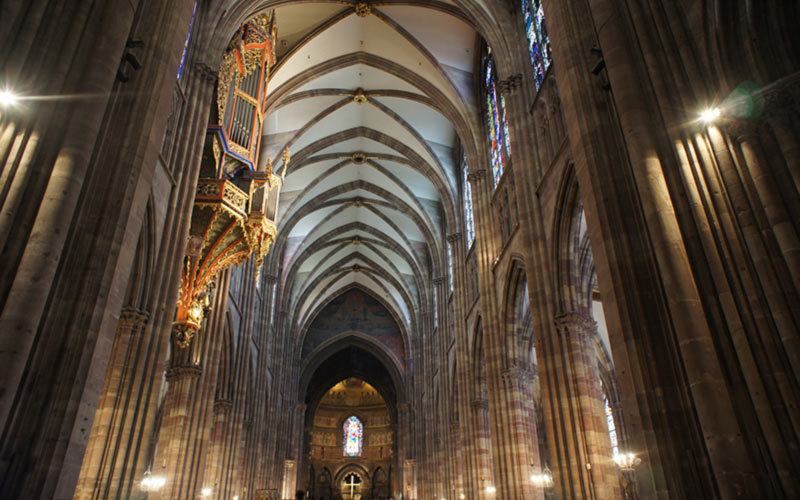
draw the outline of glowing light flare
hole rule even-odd
[[[160,490],[166,483],[166,478],[162,476],[152,476],[150,471],[146,471],[141,482],[141,490],[149,492],[156,492]]]
[[[700,115],[700,119],[707,124],[711,123],[721,116],[721,110],[715,107],[713,108],[709,108],[703,111]]]
[[[0,91],[0,106],[5,107],[11,107],[16,105],[20,100],[19,96],[12,92],[6,89]]]
[[[534,472],[531,476],[531,482],[536,486],[542,488],[546,488],[552,486],[553,482],[553,478],[551,473],[547,467],[542,471],[538,472]]]
[[[632,453],[617,453],[613,458],[617,465],[623,470],[632,470],[636,467],[641,464],[642,461],[641,458],[637,457]]]
[[[210,496],[212,492],[211,488],[207,487],[203,487],[201,491],[201,496],[206,497]]]
[[[486,492],[490,494],[494,494],[496,492],[496,488],[495,487],[490,485],[486,487]]]

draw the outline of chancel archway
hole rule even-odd
[[[317,498],[352,498],[384,500],[394,491],[398,491],[400,466],[398,462],[400,442],[398,402],[404,391],[396,386],[392,367],[386,368],[387,354],[371,342],[361,337],[349,336],[334,343],[311,357],[312,364],[306,367],[310,374],[305,378],[305,409],[300,470],[298,487]],[[359,497],[346,497],[344,484],[346,477],[351,471],[359,477]]]
[[[396,441],[395,426],[388,407],[379,392],[368,383],[358,377],[349,377],[337,383],[325,393],[315,408],[311,409],[306,427],[304,443],[308,460],[308,482],[304,488],[313,498],[327,498],[339,494],[343,499],[362,500],[386,500],[389,496],[389,480],[391,475],[383,471],[395,471]],[[317,471],[333,471],[334,483],[328,485]],[[324,480],[317,483],[318,478]]]

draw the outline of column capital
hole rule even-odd
[[[229,412],[232,407],[232,401],[225,399],[219,399],[214,402],[213,407],[213,414],[225,413]]]
[[[435,286],[441,285],[441,284],[445,283],[447,278],[444,276],[439,276],[432,279],[432,284]]]
[[[532,378],[532,371],[521,368],[515,367],[513,368],[509,368],[502,370],[501,375],[502,378],[507,381],[512,381],[523,382]]]
[[[198,62],[194,64],[193,68],[198,77],[204,79],[209,82],[213,82],[217,80],[218,75],[217,71],[210,65],[204,62]]]
[[[522,76],[521,72],[516,74],[512,75],[505,79],[499,81],[498,86],[500,90],[503,94],[508,95],[514,93],[517,89],[521,87],[522,83]]]
[[[484,168],[480,168],[470,172],[467,176],[467,181],[473,184],[485,179],[488,171]]]
[[[727,121],[723,126],[724,130],[734,139],[739,142],[749,142],[753,140],[757,137],[758,130],[761,124],[761,120],[753,119],[734,118]]]
[[[470,401],[470,406],[474,409],[479,410],[483,409],[484,410],[489,410],[489,403],[488,399],[482,398],[476,398]]]
[[[147,322],[150,316],[148,312],[131,307],[125,307],[121,310],[118,328],[124,328],[133,333],[134,328],[144,326]]]
[[[456,242],[462,238],[462,233],[460,232],[455,232],[446,236],[447,241],[451,243],[452,243]]]
[[[567,330],[575,332],[585,332],[587,333],[596,331],[597,327],[597,323],[591,318],[585,314],[572,312],[563,313],[557,314],[554,319],[555,326],[560,330]]]
[[[185,365],[171,368],[166,372],[166,377],[167,381],[171,381],[180,379],[185,378],[199,378],[202,373],[202,369],[200,365]]]

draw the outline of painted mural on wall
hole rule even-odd
[[[308,330],[304,342],[302,352],[303,357],[307,356],[326,340],[342,333],[353,331],[368,335],[376,339],[386,346],[398,359],[403,367],[405,358],[401,331],[390,312],[377,300],[360,290],[354,289],[346,292],[333,299],[315,318]]]

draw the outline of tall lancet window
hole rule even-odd
[[[462,159],[463,190],[462,195],[463,195],[464,213],[465,228],[467,249],[471,246],[475,239],[475,234],[474,215],[472,195],[471,185],[467,179],[469,173],[465,155]]]
[[[180,80],[181,78],[188,50],[189,44],[191,37],[196,14],[197,2],[195,2],[186,39],[184,45],[177,75],[177,79]]]
[[[549,37],[547,32],[543,9],[542,10],[541,0],[522,0],[522,9],[529,49],[537,91],[544,80],[544,76],[551,63],[552,59]]]
[[[449,290],[451,294],[454,290],[454,280],[453,271],[452,248],[452,243],[447,242],[447,254],[448,276],[448,280]]]
[[[483,63],[484,87],[489,132],[488,137],[490,148],[493,178],[496,187],[511,156],[510,141],[505,108],[505,100],[497,85],[498,78],[494,60],[492,54],[491,48],[487,48]]]
[[[363,426],[360,420],[355,416],[350,416],[345,422],[343,426],[344,433],[343,444],[343,449],[344,455],[352,457],[361,456],[362,452],[363,430]]]
[[[605,413],[613,455],[615,456],[619,454],[619,447],[618,438],[617,434],[616,427],[613,415],[613,410],[607,397],[604,394],[604,403]]]
[[[438,287],[434,285],[433,290],[433,324],[434,328],[438,328]]]

